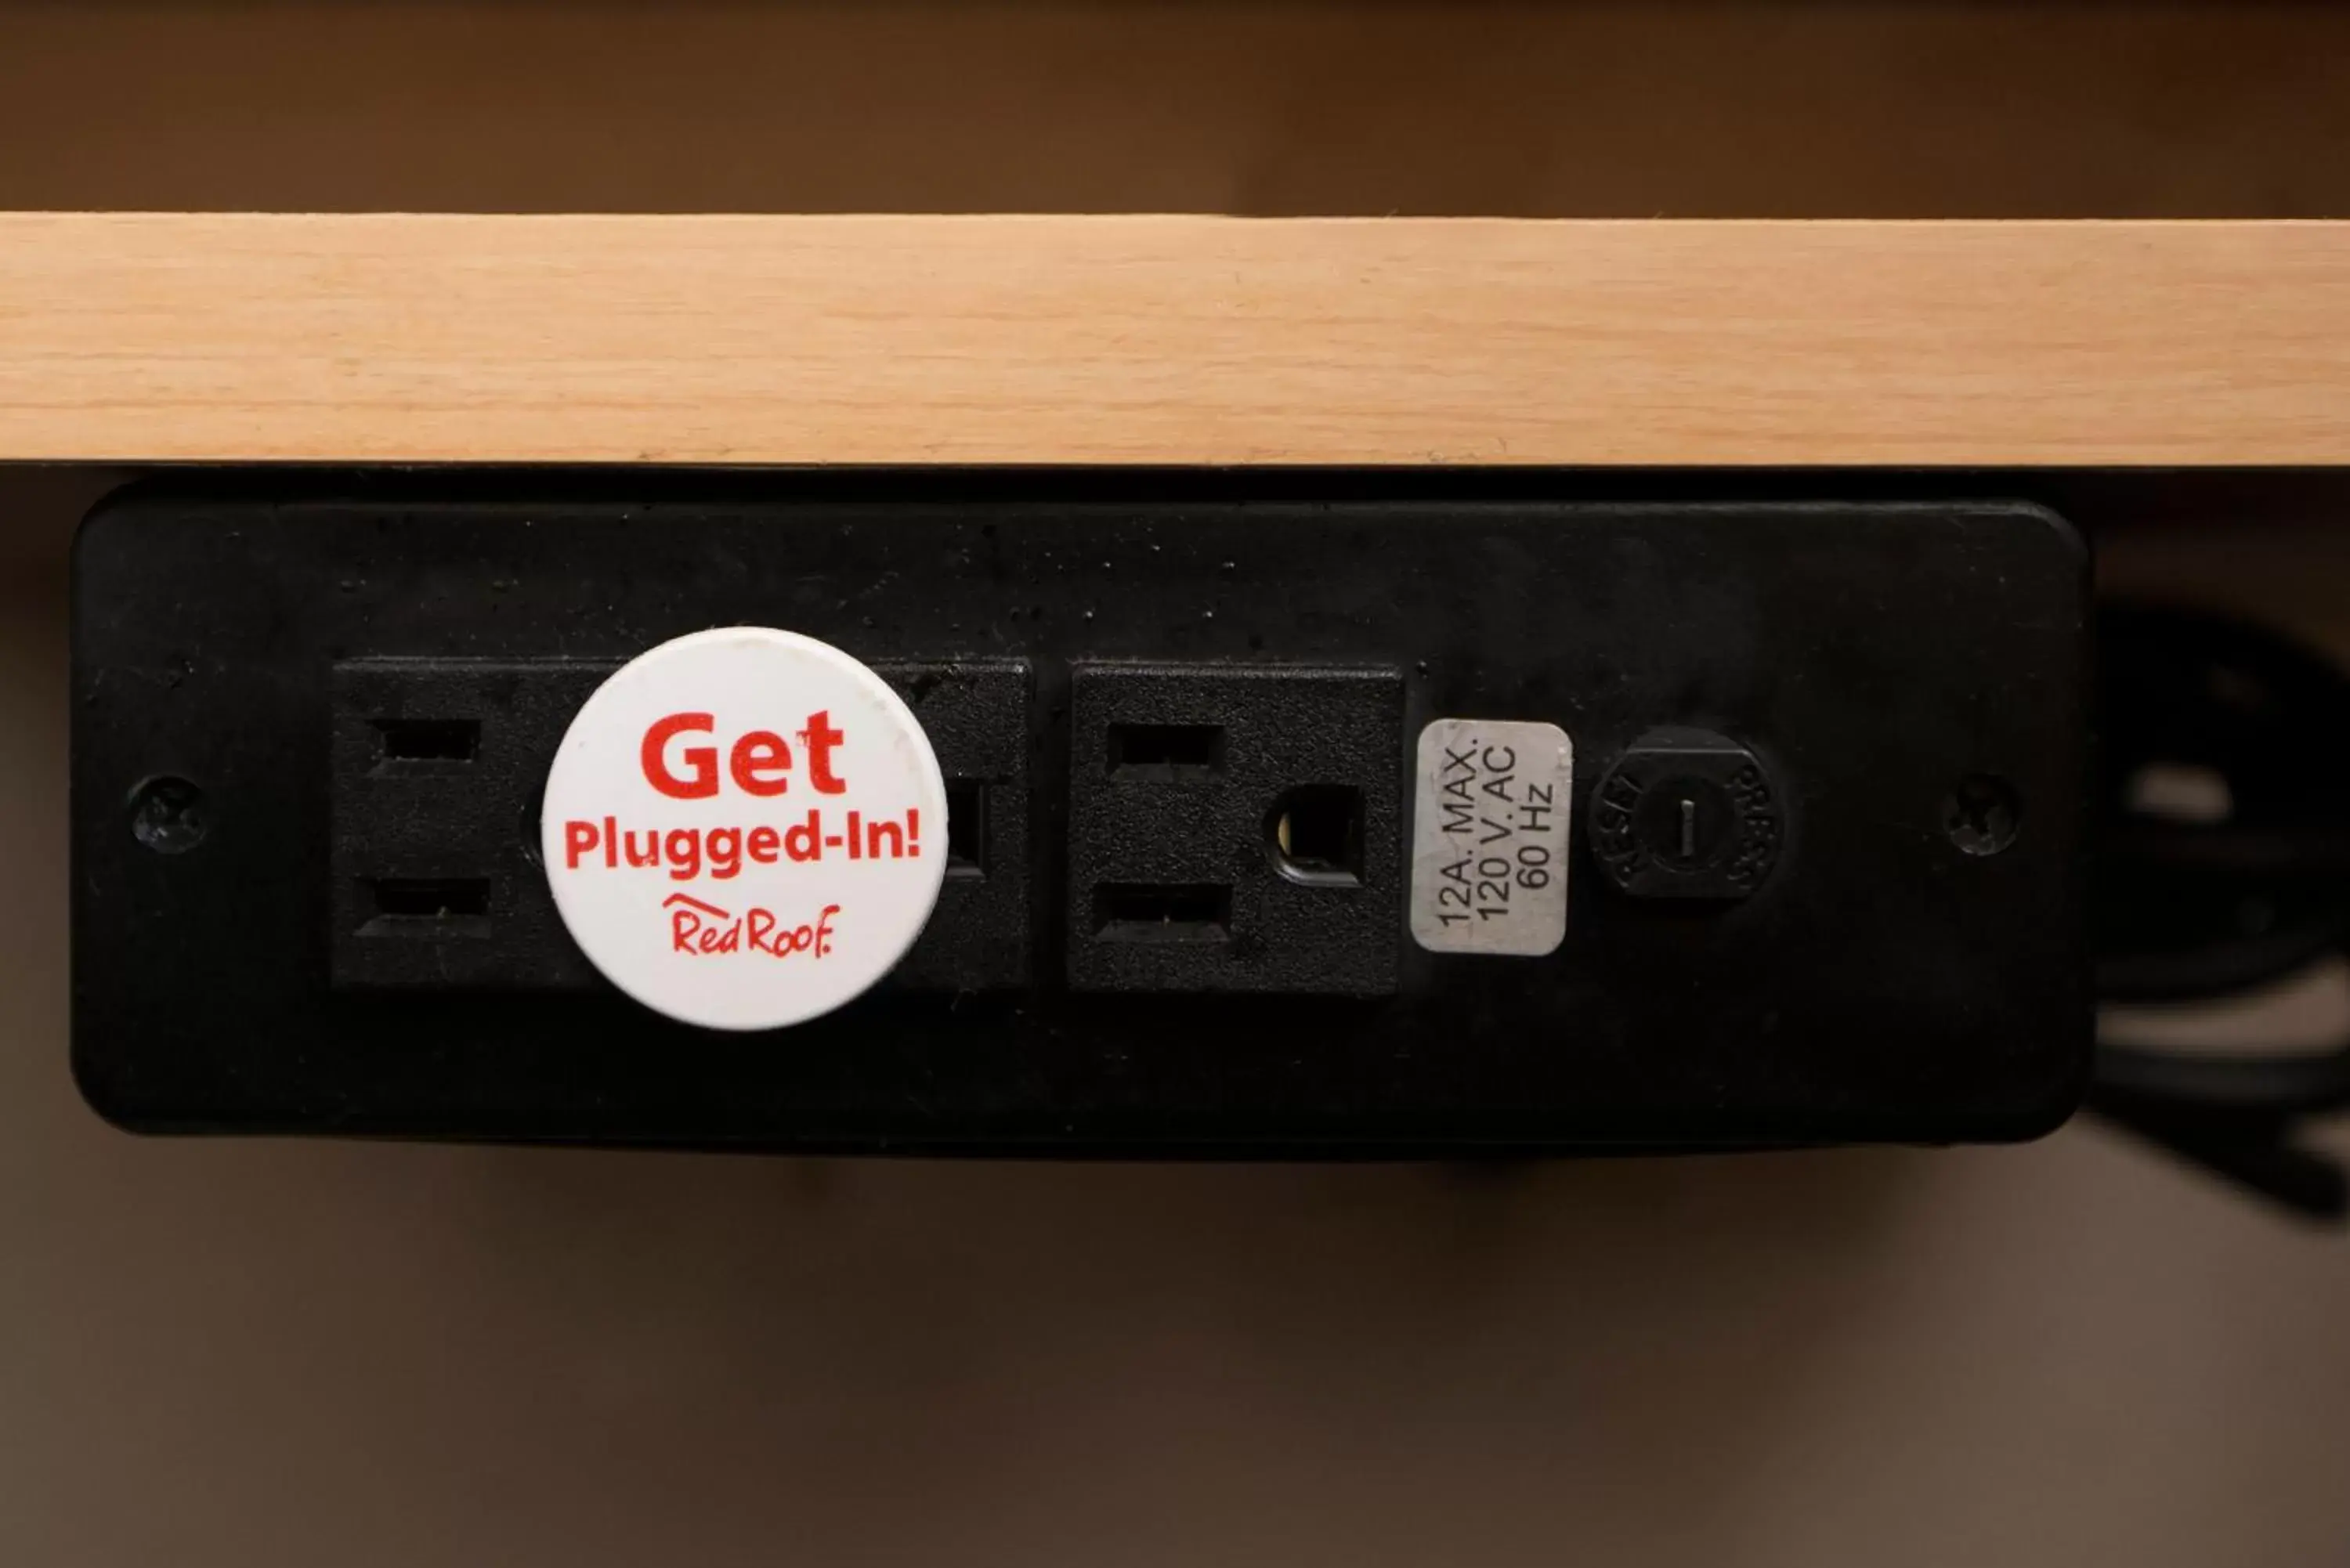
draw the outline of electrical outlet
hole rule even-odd
[[[617,666],[609,660],[391,658],[338,660],[331,675],[330,974],[337,989],[558,991],[603,987],[562,926],[537,858],[537,795],[571,717]],[[1018,659],[926,660],[877,660],[876,669],[916,713],[948,779],[947,877],[930,922],[890,981],[907,988],[978,992],[1023,988],[1030,977],[1029,668]]]
[[[1398,670],[1135,662],[1082,662],[1072,668],[1067,976],[1072,990],[1261,992],[1371,996],[1397,989],[1401,926],[1400,759],[1403,753],[1404,680]]]
[[[567,721],[613,668],[603,662],[397,658],[338,660],[329,675],[331,811],[328,888],[331,984],[339,989],[574,988],[598,982],[556,917],[536,859],[536,794]]]

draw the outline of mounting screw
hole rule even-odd
[[[1974,774],[1961,780],[1943,803],[1943,826],[1950,839],[1963,853],[1976,857],[1999,854],[2013,842],[2021,826],[2021,805],[2012,787],[2003,780],[1989,774]]]
[[[1643,734],[1620,754],[1594,792],[1588,815],[1588,837],[1602,868],[1619,889],[1640,898],[1737,900],[1746,898],[1765,879],[1776,858],[1783,835],[1783,819],[1775,791],[1762,761],[1748,748],[1717,732],[1667,727]]]
[[[201,789],[188,779],[172,775],[148,777],[134,788],[129,799],[131,832],[140,844],[159,854],[176,855],[195,847],[206,835],[211,822]]]

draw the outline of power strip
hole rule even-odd
[[[2060,519],[2021,503],[1235,502],[469,499],[130,493],[89,520],[77,550],[73,794],[74,1064],[93,1105],[139,1129],[352,1133],[863,1150],[1409,1155],[2031,1136],[2063,1119],[2078,1097],[2090,1033],[2082,919],[2087,556]],[[936,756],[948,821],[905,826],[941,867],[928,926],[887,981],[834,1012],[768,1032],[693,1029],[616,992],[575,944],[551,895],[546,846],[700,905],[658,916],[723,957],[727,857],[776,863],[820,795],[736,791],[729,776],[783,790],[808,717],[778,690],[772,730],[647,736],[645,763],[741,795],[723,832],[656,841],[591,815],[543,831],[539,794],[574,717],[616,669],[670,638],[734,624],[783,628],[843,649],[898,693]]]

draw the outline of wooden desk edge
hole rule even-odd
[[[0,460],[780,464],[2332,465],[2350,460],[2350,223],[1614,222],[1184,217],[594,216],[0,213]]]

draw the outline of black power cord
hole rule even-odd
[[[2098,995],[2107,1002],[2169,1002],[2231,996],[2292,974],[2330,953],[2350,953],[2350,680],[2325,659],[2275,633],[2227,618],[2185,609],[2107,607],[2099,612],[2101,829],[2093,909]],[[2340,1221],[2350,1208],[2350,1185],[2337,1163],[2295,1141],[2306,1120],[2350,1106],[2350,1040],[2328,1051],[2285,1055],[2205,1054],[2100,1043],[2088,1106],[2111,1121],[2312,1220]],[[2192,798],[2166,800],[2151,785],[2166,779],[2193,784]]]

